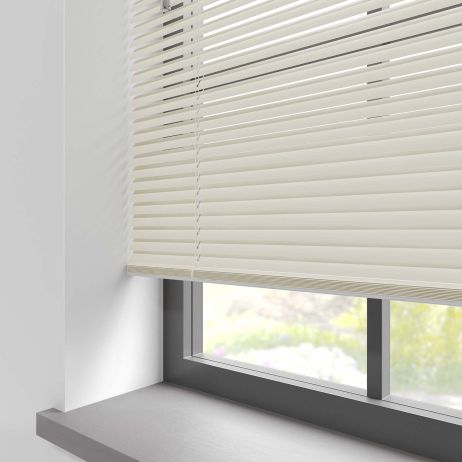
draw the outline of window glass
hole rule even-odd
[[[366,323],[366,299],[301,292],[215,284],[203,284],[203,317],[204,321],[203,338],[203,353],[223,359],[231,359],[258,366],[362,388],[366,388]]]
[[[391,394],[398,396],[424,402],[462,410],[462,308],[420,303],[398,302],[391,302]]]

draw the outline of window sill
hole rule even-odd
[[[67,451],[90,462],[131,462],[135,461],[216,462],[240,461],[267,462],[286,460],[293,462],[311,460],[337,461],[340,453],[343,461],[367,462],[377,457],[383,462],[409,462],[423,459],[361,440],[343,435],[308,424],[171,384],[162,383],[66,413],[53,410],[37,413],[37,434]]]

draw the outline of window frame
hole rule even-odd
[[[374,329],[375,335],[368,335],[368,371],[373,367],[370,380],[368,372],[368,396],[343,386],[309,378],[283,374],[231,361],[217,361],[202,355],[202,283],[164,279],[164,380],[173,383],[205,392],[349,434],[375,442],[442,461],[455,462],[460,460],[462,433],[462,419],[435,411],[418,408],[401,400],[380,399],[388,394],[389,375],[383,372],[389,360],[389,335],[384,335],[389,329],[389,302],[379,299],[368,299],[368,328]]]

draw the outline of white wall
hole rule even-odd
[[[35,436],[35,412],[52,407],[62,407],[64,402],[64,225],[63,90],[63,5],[58,0],[43,0],[25,1],[16,0],[12,2],[3,2],[0,18],[0,57],[1,61],[0,86],[0,256],[0,460],[7,462],[63,462],[74,459]]]
[[[0,462],[63,462],[76,459],[35,436],[35,412],[50,408],[73,408],[161,380],[161,291],[158,283],[149,279],[129,278],[124,275],[125,254],[127,250],[127,199],[126,164],[127,122],[124,102],[126,97],[126,70],[120,46],[125,44],[124,30],[126,17],[125,0],[67,0],[68,53],[75,53],[67,62],[67,143],[64,139],[64,2],[60,0],[16,0],[2,4],[0,19],[0,221],[0,317]]]
[[[158,382],[162,379],[161,290],[159,282],[149,278],[129,277],[125,274],[129,237],[129,154],[127,40],[128,28],[128,0],[66,0],[66,42],[66,257],[66,409],[71,409]]]

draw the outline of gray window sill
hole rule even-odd
[[[345,462],[407,462],[428,460],[327,430],[305,423],[171,384],[162,383],[66,413],[53,410],[37,413],[37,435],[89,462],[130,462],[134,461],[159,462],[274,462],[278,461],[303,462],[314,460],[328,462],[341,460]]]

